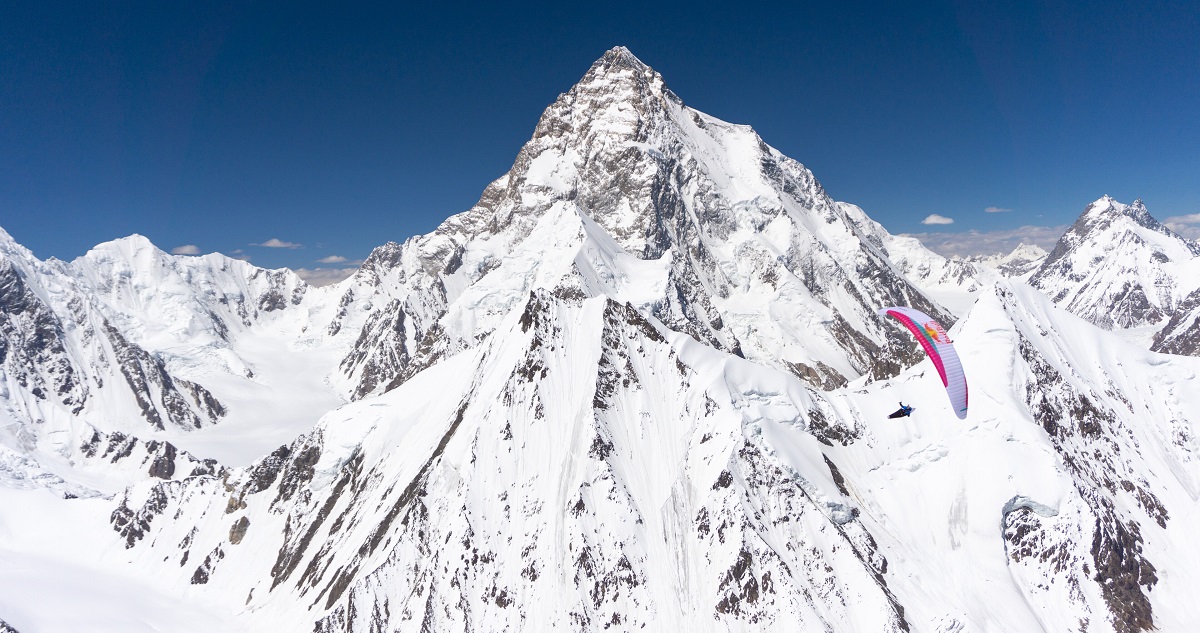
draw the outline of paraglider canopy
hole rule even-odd
[[[935,366],[944,385],[954,411],[960,419],[965,419],[967,414],[967,385],[960,361],[949,336],[944,328],[934,319],[921,311],[911,308],[894,306],[879,310],[880,315],[894,318],[913,334]]]

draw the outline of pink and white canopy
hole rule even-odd
[[[938,371],[956,415],[961,419],[966,419],[968,396],[967,384],[961,363],[952,342],[945,329],[931,317],[916,309],[894,306],[879,310],[880,315],[894,318],[915,336]]]

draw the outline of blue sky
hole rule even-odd
[[[1187,231],[1200,226],[1181,223],[1200,210],[1200,13],[1195,2],[1011,2],[1000,8],[973,2],[850,2],[806,6],[681,3],[498,4],[452,8],[254,2],[181,4],[25,3],[0,10],[0,226],[40,257],[74,258],[99,242],[139,232],[166,250],[186,246],[244,256],[262,267],[329,268],[364,258],[376,245],[432,230],[443,218],[471,207],[486,184],[506,171],[545,107],[577,81],[606,49],[623,44],[657,70],[686,104],[728,121],[753,125],[766,141],[811,168],[834,198],[858,204],[893,233],[953,232],[960,246],[1028,235],[1050,240],[1091,201],[1107,193],[1126,203],[1142,197],[1152,214]],[[922,224],[934,214],[954,224]]]

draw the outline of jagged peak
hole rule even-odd
[[[1084,210],[1084,214],[1097,215],[1107,213],[1120,213],[1126,206],[1109,195],[1106,194],[1089,204]]]
[[[399,266],[404,253],[404,246],[394,241],[389,241],[382,245],[374,248],[351,278],[374,284],[378,284],[381,276],[390,270]]]
[[[1088,205],[1068,232],[1080,235],[1098,229],[1105,229],[1121,218],[1126,218],[1141,226],[1160,233],[1173,234],[1148,212],[1144,203],[1140,198],[1129,204],[1123,204],[1109,195],[1105,195]]]
[[[593,68],[599,66],[603,68],[618,68],[629,69],[642,72],[651,69],[628,49],[624,46],[618,45],[606,51],[599,60],[593,64]]]
[[[381,266],[386,269],[396,265],[398,257],[402,252],[402,245],[393,241],[389,241],[382,245],[375,247],[364,261],[364,267],[368,265],[375,266]]]
[[[1187,258],[1200,256],[1200,246],[1176,233],[1153,217],[1148,211],[1140,198],[1127,205],[1105,195],[1089,205],[1060,239],[1030,281],[1039,288],[1043,280],[1053,275],[1062,268],[1072,252],[1082,248],[1099,248],[1103,251],[1109,250],[1117,235],[1128,233],[1141,234],[1136,243],[1145,244],[1148,236],[1155,234],[1161,236],[1151,240],[1155,245],[1145,247],[1156,251],[1156,257]]]
[[[631,90],[633,94],[646,94],[678,101],[678,97],[666,88],[662,76],[623,46],[618,46],[609,50],[594,62],[582,79],[568,92],[577,96],[594,88],[605,94],[619,91],[621,87]]]
[[[1140,198],[1129,204],[1124,204],[1107,194],[1087,206],[1083,215],[1095,217],[1108,217],[1126,216],[1144,224],[1148,221],[1154,224],[1158,223],[1149,214],[1143,202]]]

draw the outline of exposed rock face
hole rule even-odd
[[[17,386],[39,400],[52,400],[76,414],[82,410],[89,396],[87,386],[83,383],[66,351],[62,323],[54,313],[27,285],[21,272],[7,259],[0,259],[0,363],[3,367],[5,377]]]
[[[359,381],[352,397],[358,399],[371,394],[403,372],[409,363],[410,357],[408,349],[412,343],[407,335],[405,324],[406,315],[397,299],[392,299],[382,311],[372,313],[356,341],[352,350],[342,361],[341,368],[347,374],[359,376]]]
[[[1106,196],[1087,207],[1029,279],[1030,284],[1046,293],[1059,305],[1101,327],[1108,329],[1156,325],[1173,315],[1183,297],[1196,288],[1197,259],[1200,255],[1200,246],[1179,236],[1153,218],[1140,200],[1126,206]]]
[[[333,426],[300,441],[244,473],[157,485],[136,505],[127,498],[112,522],[134,548],[179,542],[188,544],[175,558],[206,552],[203,562],[189,573],[191,583],[244,582],[221,573],[234,557],[240,571],[265,564],[255,553],[274,548],[267,587],[252,593],[250,605],[295,597],[310,605],[319,631],[369,630],[372,626],[408,630],[475,630],[481,627],[598,630],[720,623],[720,628],[840,628],[852,610],[870,615],[880,631],[908,631],[903,608],[887,587],[887,566],[874,541],[845,505],[796,477],[742,433],[743,420],[731,398],[675,352],[658,328],[632,307],[604,299],[568,300],[537,290],[503,336],[491,337],[469,366],[435,367],[412,380],[446,384],[438,375],[471,371],[465,392],[449,392],[421,407],[422,424],[404,437],[427,450],[397,454],[386,449],[406,423],[395,419],[348,447]],[[576,381],[576,354],[590,354],[594,384]],[[409,402],[428,386],[409,382],[386,397]],[[241,516],[232,528],[206,519],[232,509]],[[571,596],[548,604],[535,597]]]
[[[1086,376],[1095,369],[1076,365],[1074,359],[1060,352],[1050,355],[1057,334],[1031,328],[1017,334],[1019,361],[1027,375],[1025,400],[1034,421],[1044,429],[1076,489],[1073,500],[1058,512],[1025,498],[1014,498],[1004,512],[1006,550],[1014,566],[1031,568],[1017,573],[1028,580],[1037,599],[1074,605],[1072,611],[1087,615],[1074,625],[1090,631],[1089,622],[1098,619],[1111,621],[1114,630],[1126,633],[1156,628],[1151,593],[1159,580],[1157,565],[1146,556],[1143,535],[1149,526],[1166,530],[1172,515],[1147,479],[1147,459],[1140,450],[1146,441],[1144,431],[1134,432],[1141,424],[1141,406],[1124,397],[1115,376]],[[1008,291],[1000,296],[1016,322],[1033,323],[1038,317],[1018,314],[1024,310]],[[1103,597],[1104,611],[1087,597],[1096,593]],[[1166,450],[1176,451],[1188,445],[1182,442]]]
[[[172,424],[200,429],[204,421],[212,422],[225,413],[224,407],[204,388],[196,384],[172,378],[161,361],[127,340],[108,321],[104,321],[103,329],[113,353],[116,367],[124,378],[140,409],[142,415],[155,429],[164,430],[164,418]],[[199,415],[193,408],[200,407]]]
[[[172,443],[154,440],[146,441],[119,432],[109,433],[93,430],[91,435],[79,445],[73,457],[116,465],[124,469],[135,468],[154,478],[168,480],[204,475],[217,475],[224,471],[220,465],[213,459],[199,459],[183,451],[179,451]]]
[[[1195,356],[1200,356],[1200,287],[1186,296],[1178,305],[1166,324],[1155,336],[1151,346],[1152,350],[1165,353]]]
[[[1020,351],[1037,380],[1028,386],[1029,405],[1037,420],[1047,431],[1076,482],[1076,489],[1086,505],[1082,520],[1092,517],[1090,561],[1084,562],[1081,568],[1085,575],[1080,579],[1077,569],[1068,569],[1068,545],[1064,543],[1038,552],[1039,556],[1049,556],[1054,570],[1069,576],[1072,583],[1088,580],[1096,582],[1113,617],[1116,630],[1122,633],[1153,629],[1153,619],[1149,593],[1157,582],[1156,569],[1143,555],[1139,520],[1150,519],[1165,528],[1169,514],[1130,462],[1121,458],[1120,446],[1129,444],[1130,437],[1115,413],[1101,409],[1085,394],[1076,392],[1049,364],[1038,358],[1031,345],[1024,341]],[[1133,495],[1144,512],[1144,516],[1127,518],[1117,511],[1113,497],[1123,492]],[[1005,524],[1011,530],[1010,543],[1028,540],[1023,534],[1038,533],[1034,526],[1041,522],[1026,514],[1023,527]],[[1026,549],[1013,552],[1014,561],[1032,553],[1027,542],[1022,544]],[[1076,532],[1085,537],[1090,530],[1082,529]]]
[[[673,329],[722,350],[794,372],[812,385],[831,389],[861,375],[895,375],[875,361],[892,333],[874,313],[881,305],[913,305],[952,324],[953,317],[911,284],[866,235],[846,206],[831,200],[809,170],[765,144],[751,129],[718,120],[686,107],[664,84],[661,76],[621,47],[599,59],[578,84],[547,108],[509,173],[489,185],[475,208],[448,220],[432,234],[378,248],[354,279],[353,297],[383,294],[342,366],[354,385],[355,398],[378,392],[414,358],[412,348],[437,326],[443,331],[445,354],[476,345],[527,292],[539,286],[572,288],[586,296],[605,294],[627,302]],[[905,343],[904,363],[920,358],[915,346]]]
[[[137,431],[130,418],[141,417],[147,429],[196,428],[215,423],[226,414],[226,406],[203,385],[176,376],[160,355],[149,351],[136,341],[146,327],[176,328],[181,339],[212,345],[227,345],[230,330],[257,315],[246,296],[231,304],[226,295],[213,299],[214,289],[185,288],[186,283],[204,284],[214,272],[212,263],[223,267],[230,262],[181,262],[163,253],[138,236],[99,247],[70,265],[56,260],[42,263],[4,234],[0,238],[0,366],[11,393],[19,394],[9,399],[19,420],[47,422],[50,426],[38,432],[32,423],[23,426],[31,443],[79,415],[111,431]],[[273,305],[275,297],[293,280],[282,271],[263,271],[259,283],[247,266],[240,284],[264,287],[262,305]],[[303,283],[288,291],[284,305],[293,305],[303,297]],[[148,275],[160,277],[157,285],[142,278]],[[234,278],[241,273],[223,270]],[[237,285],[225,278],[224,285]]]

